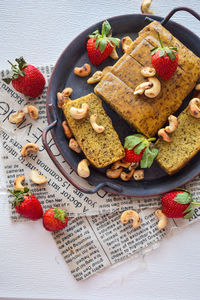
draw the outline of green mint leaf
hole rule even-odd
[[[2,80],[7,84],[11,84],[9,83],[13,80],[10,78],[2,78]]]
[[[163,57],[165,55],[165,51],[164,50],[160,50],[159,53],[159,57]]]
[[[119,46],[119,40],[118,39],[113,37],[109,37],[109,39],[112,43],[112,44],[117,46],[118,48]]]
[[[134,149],[134,151],[136,154],[140,154],[141,151],[146,147],[145,143],[141,142],[141,143],[137,145]]]
[[[124,148],[128,148],[126,149],[130,150],[132,149],[140,143],[145,140],[145,137],[143,135],[139,134],[134,134],[136,135],[127,136],[125,139]]]
[[[190,193],[186,192],[181,193],[177,194],[177,195],[173,200],[178,203],[182,204],[186,204],[191,202],[192,201],[192,197]]]
[[[99,43],[98,47],[101,53],[103,53],[106,48],[107,44],[107,41],[105,39],[101,38]]]
[[[190,211],[184,216],[184,219],[191,219],[193,217],[194,211],[192,207],[191,207]]]
[[[108,36],[111,30],[111,27],[108,21],[107,20],[103,22],[102,27],[102,36]]]
[[[158,153],[158,149],[152,148],[154,149],[150,149],[149,147],[147,147],[144,152],[142,158],[142,159],[140,163],[140,167],[143,168],[150,168],[153,163],[153,162],[156,157]]]

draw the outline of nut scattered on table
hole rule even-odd
[[[20,110],[14,113],[10,114],[9,119],[8,119],[10,123],[18,124],[19,123],[23,121],[25,117],[25,114],[23,110]]]
[[[134,229],[138,228],[141,224],[140,216],[139,215],[136,211],[132,210],[127,210],[123,212],[120,218],[120,221],[124,224],[128,223],[128,221],[132,220],[132,225]]]
[[[22,183],[24,182],[25,178],[25,176],[18,176],[14,181],[14,190],[22,191],[23,192],[25,187],[24,187]]]
[[[150,6],[152,2],[152,0],[143,0],[141,4],[141,12],[145,14],[154,14],[154,11],[152,10],[150,10]]]
[[[32,181],[33,182],[39,185],[42,184],[46,183],[47,181],[46,177],[44,175],[40,175],[38,171],[36,170],[31,170],[30,174],[30,178]]]
[[[158,224],[157,225],[158,230],[161,230],[166,227],[168,221],[168,217],[161,211],[163,210],[156,210],[156,211],[155,213],[159,220]]]
[[[39,150],[39,146],[37,144],[31,143],[27,143],[26,145],[22,147],[21,151],[21,155],[22,157],[26,157],[30,151],[38,152]]]

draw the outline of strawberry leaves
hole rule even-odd
[[[119,47],[119,40],[116,38],[112,37],[112,30],[110,25],[108,21],[107,20],[103,22],[102,27],[101,33],[100,34],[99,30],[95,30],[91,35],[89,35],[90,38],[94,38],[95,40],[95,45],[96,49],[99,48],[100,52],[103,53],[106,48],[108,42],[112,47],[116,46]]]
[[[66,222],[67,215],[66,211],[62,210],[64,209],[59,209],[55,207],[52,208],[54,212],[55,212],[54,217],[55,218],[59,220],[64,223]]]
[[[12,208],[15,208],[16,206],[19,207],[22,201],[23,203],[24,199],[25,194],[26,195],[30,195],[28,187],[25,187],[24,190],[25,191],[15,190],[14,191],[8,190],[15,198],[12,203]]]
[[[144,152],[142,156],[142,161],[141,159],[140,164],[141,168],[150,168],[152,164],[158,153],[158,149],[152,148],[151,147],[151,142],[156,140],[155,139],[155,138],[146,139],[142,134],[134,134],[136,135],[132,135],[125,138],[124,148],[126,148],[129,150],[133,149],[134,147],[134,151],[136,154],[140,154],[143,149],[144,151]]]
[[[159,41],[161,46],[159,47],[153,47],[155,48],[151,49],[151,53],[152,57],[158,50],[159,52],[159,57],[164,57],[166,53],[167,54],[171,60],[172,61],[176,60],[176,57],[175,52],[177,52],[177,48],[176,47],[172,47],[164,46],[161,40],[159,32],[157,32]]]
[[[178,194],[177,194],[175,198],[173,200],[178,203],[181,204],[187,204],[191,202],[192,201],[192,197],[190,193],[186,191],[183,192]]]
[[[21,57],[17,59],[16,57],[15,61],[18,63],[18,67],[16,64],[14,64],[8,60],[8,62],[9,62],[11,66],[11,70],[12,72],[11,77],[1,79],[6,83],[9,84],[11,81],[16,79],[20,76],[24,77],[26,74],[23,70],[27,65],[27,64],[23,57]]]

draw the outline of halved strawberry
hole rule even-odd
[[[140,167],[143,168],[150,168],[154,160],[158,153],[158,151],[156,148],[152,148],[151,146],[151,142],[157,140],[154,138],[148,138],[150,139],[145,138],[142,134],[135,134],[125,138],[124,148],[125,150],[125,156],[122,160],[129,162],[140,162]]]

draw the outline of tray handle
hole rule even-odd
[[[174,9],[161,21],[162,26],[163,25],[164,26],[176,12],[181,11],[186,11],[192,15],[200,21],[200,15],[198,13],[191,9],[186,7],[178,7]]]
[[[106,187],[118,193],[122,192],[122,188],[116,185],[109,182],[104,182],[100,183],[93,188],[91,189],[87,189],[83,187],[82,187],[75,182],[74,182],[70,176],[61,165],[55,157],[48,145],[47,140],[47,135],[50,130],[57,125],[57,118],[55,117],[55,113],[53,109],[53,105],[51,104],[49,104],[49,109],[50,113],[54,116],[54,121],[50,124],[43,130],[42,137],[42,141],[43,145],[49,156],[55,165],[65,178],[76,188],[82,192],[88,194],[93,194],[100,190],[101,189]]]

